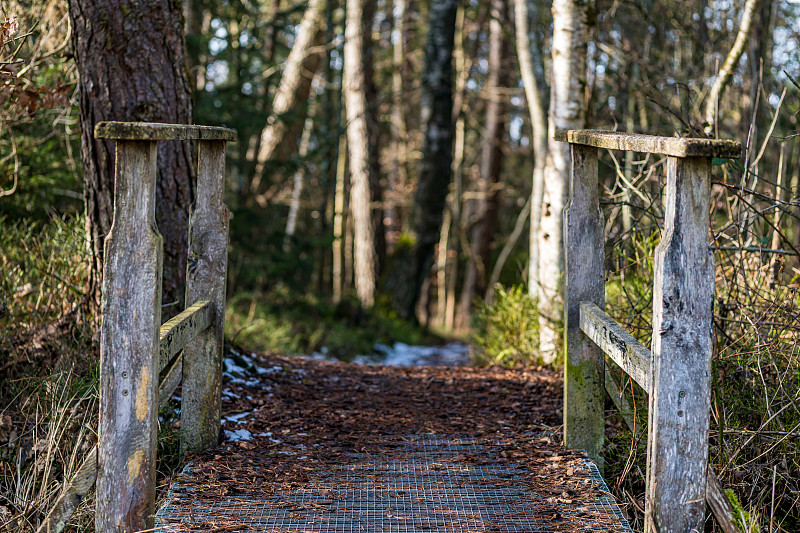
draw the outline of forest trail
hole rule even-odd
[[[223,445],[192,455],[190,464],[173,484],[156,517],[159,530],[167,532],[191,531],[346,532],[486,532],[631,531],[595,468],[583,455],[558,446],[557,427],[561,422],[561,377],[548,370],[475,369],[460,367],[421,367],[375,366],[271,355],[267,356],[230,350],[225,357],[227,387],[223,395]]]

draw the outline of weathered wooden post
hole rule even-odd
[[[706,157],[668,157],[664,232],[655,254],[654,279],[652,355],[652,388],[649,400],[646,518],[646,530],[660,533],[702,531],[705,518],[706,476],[708,464],[708,430],[709,426],[714,282],[714,262],[709,246],[709,226],[711,154]]]
[[[222,357],[223,343],[229,212],[223,202],[224,186],[225,142],[220,140],[202,140],[198,142],[197,194],[190,221],[189,255],[187,269],[186,304],[190,305],[201,299],[210,301],[213,309],[211,326],[185,347],[183,355],[183,381],[181,413],[181,451],[198,450],[217,445],[220,427]]]
[[[597,148],[571,143],[571,170],[569,188],[569,200],[565,213],[564,245],[565,249],[565,336],[564,421],[564,438],[566,447],[585,450],[590,458],[602,469],[602,449],[604,438],[604,371],[605,363],[603,351],[583,333],[580,327],[580,302],[592,302],[602,309],[605,303],[604,278],[604,226],[599,204]]]
[[[103,323],[101,331],[100,406],[98,465],[96,526],[98,532],[135,532],[152,528],[155,494],[158,364],[159,328],[161,321],[162,241],[155,224],[156,142],[127,140],[116,142],[116,172],[114,218],[111,231],[105,240],[104,275],[102,294]]]

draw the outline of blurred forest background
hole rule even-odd
[[[711,238],[717,264],[712,461],[739,514],[743,531],[797,531],[800,526],[800,284],[800,2],[769,0],[424,1],[409,0],[196,0],[145,2],[129,0],[1,0],[0,19],[0,372],[3,382],[0,424],[0,522],[30,531],[91,443],[96,405],[97,308],[103,237],[109,228],[113,145],[91,139],[91,126],[99,120],[187,122],[236,128],[240,140],[228,147],[227,202],[232,211],[226,340],[257,350],[305,353],[322,350],[343,357],[370,352],[377,342],[438,342],[442,336],[472,335],[478,361],[511,365],[558,364],[559,248],[565,153],[550,137],[554,126],[738,139],[746,147],[741,161],[715,161]],[[607,240],[607,311],[649,344],[653,250],[659,238],[664,160],[608,151],[600,167]],[[165,240],[164,318],[181,309],[186,220],[193,196],[191,147],[160,146],[158,223]],[[607,475],[635,526],[642,512],[645,443],[610,414]],[[634,383],[621,380],[639,407],[648,403]],[[578,21],[572,42],[564,40],[565,21]]]

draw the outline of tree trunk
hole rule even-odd
[[[539,235],[539,271],[540,293],[539,301],[540,323],[540,354],[546,362],[552,362],[557,354],[559,325],[562,321],[563,299],[560,293],[563,265],[562,213],[566,197],[569,174],[570,151],[568,143],[557,142],[549,135],[548,142],[548,153],[544,175],[543,207]],[[554,0],[553,9],[552,80],[549,119],[549,132],[560,129],[579,129],[585,126],[586,53],[589,35],[588,20],[590,0]]]
[[[332,301],[337,304],[341,301],[344,287],[344,246],[345,186],[347,166],[347,159],[346,155],[347,145],[346,137],[343,133],[339,139],[334,191],[333,237],[332,246]]]
[[[351,174],[351,211],[354,233],[354,270],[356,291],[361,304],[366,307],[371,307],[374,303],[375,279],[375,263],[374,236],[371,209],[369,138],[368,137],[366,87],[363,53],[364,49],[363,16],[365,3],[373,0],[348,0],[346,8],[343,85],[347,124],[347,135]]]
[[[381,182],[380,147],[379,107],[380,105],[378,91],[374,79],[375,72],[373,55],[374,45],[372,37],[372,32],[376,11],[377,0],[366,0],[362,14],[362,50],[364,78],[364,90],[366,109],[367,140],[369,144],[367,152],[368,156],[371,210],[371,222],[373,230],[375,270],[376,276],[380,276],[386,261],[386,235],[384,219],[383,198],[383,186]]]
[[[734,43],[725,60],[712,87],[707,100],[704,114],[705,122],[704,130],[707,135],[714,135],[718,118],[718,108],[721,97],[743,53],[753,24],[754,16],[762,0],[747,0],[743,11],[741,24]]]
[[[488,75],[486,86],[486,116],[484,140],[482,146],[477,196],[474,211],[475,222],[470,237],[471,253],[466,265],[465,276],[459,303],[457,329],[464,329],[468,327],[472,303],[476,295],[484,296],[491,266],[490,259],[491,246],[496,228],[500,177],[503,161],[503,146],[506,128],[505,120],[506,104],[503,92],[508,86],[508,41],[505,37],[504,28],[508,23],[508,16],[506,0],[492,0],[491,9],[489,42]]]
[[[189,124],[192,117],[191,94],[187,72],[180,2],[147,2],[140,0],[71,0],[69,5],[74,53],[79,76],[82,150],[81,155],[84,177],[84,194],[87,230],[92,258],[91,289],[95,304],[99,305],[102,274],[103,242],[112,224],[114,179],[114,141],[93,139],[95,123],[102,121],[141,121]],[[166,304],[183,301],[183,288],[186,270],[189,209],[194,197],[194,171],[191,145],[179,142],[161,142],[158,147],[158,174],[156,204],[156,221],[163,237],[164,265],[162,301]],[[163,313],[166,317],[181,306],[168,306]]]
[[[321,28],[326,7],[326,0],[311,0],[301,22],[300,29],[285,65],[280,84],[275,95],[267,125],[262,132],[255,168],[255,172],[250,185],[250,193],[254,197],[261,192],[261,183],[269,162],[274,159],[284,160],[297,149],[297,141],[305,118],[304,113],[292,117],[293,121],[286,121],[286,115],[295,112],[308,98],[313,76],[307,73],[317,72],[322,54],[320,50],[314,50],[322,35]]]
[[[444,207],[452,174],[453,114],[452,67],[456,14],[458,6],[458,0],[441,0],[430,5],[428,40],[426,46],[426,63],[422,81],[421,112],[425,137],[414,206],[413,218],[416,240],[411,249],[395,250],[393,268],[387,277],[387,289],[392,295],[393,306],[400,316],[407,319],[413,318],[423,282],[428,275],[433,259],[434,249],[439,239]]]
[[[540,87],[544,86],[544,69],[539,44],[530,38],[530,30],[528,0],[514,0],[515,11],[516,45],[522,79],[528,105],[532,128],[534,164],[531,196],[528,283],[529,295],[533,298],[539,298],[539,245],[538,236],[541,219],[544,184],[544,170],[548,145],[547,136],[547,124],[544,104]]]
[[[407,129],[404,112],[405,103],[404,96],[403,64],[405,59],[403,37],[405,32],[406,0],[395,0],[393,4],[393,18],[392,41],[393,47],[392,64],[392,155],[393,159],[392,168],[389,174],[388,201],[386,212],[387,226],[387,252],[391,253],[393,246],[402,232],[402,220],[397,202],[401,197],[401,189],[408,182]]]
[[[466,115],[464,103],[464,95],[469,74],[469,68],[464,46],[465,20],[465,9],[462,5],[457,11],[454,50],[454,59],[456,67],[455,81],[456,87],[453,110],[455,126],[454,153],[452,165],[453,179],[450,206],[452,217],[451,222],[453,237],[450,241],[446,275],[446,292],[445,313],[443,327],[449,330],[454,329],[457,304],[457,292],[462,234],[462,207],[463,171],[466,136]]]
[[[304,180],[304,176],[306,171],[305,166],[301,165],[295,172],[293,176],[293,187],[283,244],[283,251],[288,252],[290,247],[291,241],[296,231],[297,221],[300,205],[300,199],[302,192]],[[308,152],[313,124],[312,116],[308,116],[305,121],[302,135],[298,152],[298,156],[301,160],[305,161]]]

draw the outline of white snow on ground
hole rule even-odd
[[[225,357],[223,361],[225,368],[224,373],[231,375],[231,374],[236,373],[243,374],[247,372],[246,369],[236,364],[236,362],[231,358]]]
[[[257,410],[253,410],[255,411],[241,413],[234,415],[227,416],[222,419],[223,422],[229,422],[236,423],[245,418],[249,416],[254,414]]]
[[[226,440],[233,442],[246,441],[252,440],[252,435],[250,431],[243,429],[238,429],[232,431],[228,430],[224,430]]]
[[[469,361],[469,346],[462,343],[452,342],[442,346],[417,346],[398,342],[391,346],[378,344],[374,348],[378,354],[356,356],[353,360],[354,363],[367,364],[378,364],[394,366],[421,366],[425,365],[444,366],[466,365]]]
[[[278,366],[277,365],[269,368],[260,367],[256,366],[255,369],[258,374],[266,374],[279,372],[284,368],[280,366]]]
[[[415,366],[432,365],[451,366],[466,365],[470,362],[469,346],[459,342],[452,342],[442,346],[418,346],[397,342],[391,346],[379,344],[374,347],[376,353],[368,355],[357,355],[352,362],[359,364],[401,366]],[[257,358],[230,348],[230,354],[234,357],[224,357],[224,374],[228,382],[253,387],[258,387],[268,391],[272,386],[262,381],[256,376],[286,371],[291,372],[301,376],[309,372],[303,369],[292,369],[277,365],[265,368],[257,365]],[[247,429],[223,430],[227,440],[233,442],[252,440],[254,436]],[[258,410],[226,416],[221,423],[229,423],[237,425]],[[324,346],[319,352],[311,353],[310,358],[326,360],[337,360]],[[223,397],[230,399],[237,399],[241,397],[226,388],[222,393]],[[272,443],[281,443],[279,439],[274,438],[271,433],[256,434],[255,437],[267,437]],[[331,379],[339,380],[338,376]]]

